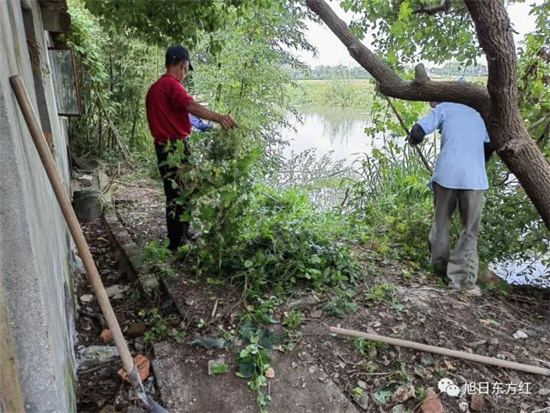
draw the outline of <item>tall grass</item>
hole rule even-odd
[[[343,78],[341,79],[319,80],[305,80],[297,81],[295,85],[290,87],[288,93],[290,98],[290,102],[295,105],[304,105],[343,108],[354,108],[371,109],[373,98],[375,92],[374,85],[365,79],[355,79]]]

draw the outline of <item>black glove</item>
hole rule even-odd
[[[425,136],[425,132],[421,126],[417,124],[415,124],[410,131],[409,135],[408,136],[408,141],[411,145],[415,145],[420,144],[423,140]]]

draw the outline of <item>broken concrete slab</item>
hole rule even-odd
[[[208,359],[206,352],[198,351],[196,347],[184,344],[180,345],[165,343],[159,343],[154,346],[155,357],[152,363],[155,376],[164,406],[172,413],[216,413],[220,412],[249,413],[255,413],[259,410],[256,402],[254,393],[248,388],[247,381],[236,377],[234,366],[230,366],[227,374],[221,375],[208,375]]]
[[[268,409],[270,413],[297,413],[322,412],[357,413],[355,406],[344,395],[334,383],[326,377],[326,373],[320,368],[312,369],[299,358],[297,354],[293,353],[288,355],[278,355],[274,357],[273,364],[277,373],[276,377],[270,381],[270,391],[272,402]]]
[[[187,412],[206,413],[210,412],[245,413],[259,411],[254,392],[249,389],[246,381],[235,376],[235,368],[229,361],[235,356],[229,353],[225,358],[229,365],[229,372],[224,375],[208,375],[208,360],[212,358],[207,352],[188,345],[177,345],[165,343],[159,343],[154,346],[155,357],[152,363],[154,372],[164,405],[171,413]],[[276,373],[274,378],[269,379],[269,392],[273,401],[268,407],[269,413],[295,413],[322,412],[357,413],[356,407],[341,392],[321,368],[310,369],[311,365],[303,361],[296,352],[288,355],[275,355],[272,364]],[[224,352],[218,351],[215,357],[220,357]]]

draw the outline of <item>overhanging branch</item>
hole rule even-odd
[[[434,15],[442,12],[447,13],[451,10],[451,7],[453,0],[442,0],[441,4],[437,6],[430,7],[423,5],[418,9],[413,12],[415,14],[423,14]]]
[[[484,116],[488,113],[490,104],[489,95],[486,88],[468,83],[463,83],[446,81],[436,82],[430,80],[422,68],[417,68],[415,81],[410,82],[404,81],[383,61],[352,34],[345,22],[341,20],[327,3],[323,0],[307,0],[307,5],[331,30],[347,48],[351,56],[378,81],[381,91],[384,95],[404,100],[421,101],[455,102],[467,105],[477,110]]]

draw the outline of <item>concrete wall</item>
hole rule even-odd
[[[8,77],[17,74],[22,76],[36,111],[43,121],[48,118],[56,150],[56,162],[68,185],[67,133],[66,120],[58,117],[57,113],[47,49],[51,44],[51,36],[43,30],[38,0],[25,0],[32,10],[27,10],[27,33],[24,26],[21,0],[0,0],[0,288],[3,292],[17,366],[18,376],[26,412],[76,412],[75,389],[74,334],[72,277],[70,265],[70,240],[64,220],[11,89]],[[39,50],[40,66],[33,79],[33,71],[27,44],[29,13],[32,14],[34,33]],[[35,79],[42,80],[43,91],[35,87]]]

